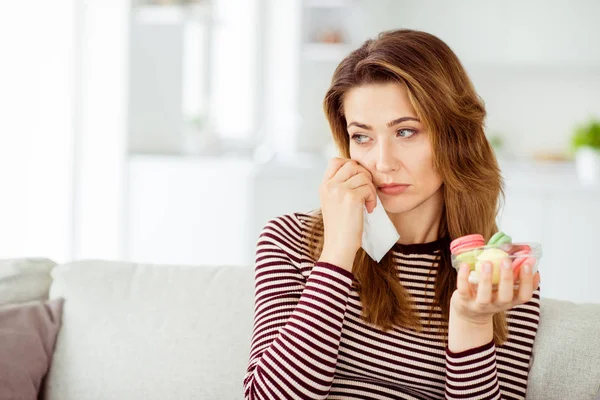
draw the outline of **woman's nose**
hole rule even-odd
[[[388,143],[383,142],[379,144],[378,154],[376,162],[376,167],[378,171],[384,173],[394,171],[398,169],[399,161],[395,155],[392,146]]]

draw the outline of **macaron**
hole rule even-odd
[[[477,260],[477,257],[481,254],[482,250],[476,248],[476,249],[464,251],[459,254],[455,256],[457,261],[461,263],[466,263],[470,265],[471,269],[473,269],[474,265]]]
[[[529,252],[531,252],[531,248],[529,245],[525,244],[511,244],[510,248],[507,251],[510,255],[514,255],[518,252],[524,251]]]
[[[512,243],[512,238],[503,232],[498,231],[489,240],[487,244],[489,246],[496,245],[500,245],[510,243]]]
[[[482,235],[478,234],[473,234],[469,235],[463,236],[452,241],[450,245],[450,249],[451,253],[455,255],[463,252],[467,250],[477,248],[485,245],[485,241]]]
[[[514,280],[518,279],[520,275],[520,269],[523,264],[528,260],[531,258],[525,257],[525,255],[529,254],[529,250],[519,250],[511,256],[515,257],[512,262],[513,276]]]
[[[489,248],[484,251],[477,257],[477,261],[475,265],[475,271],[480,275],[482,271],[482,267],[485,262],[490,262],[492,265],[492,284],[498,284],[500,280],[501,263],[508,258],[508,253],[500,249],[494,248]]]

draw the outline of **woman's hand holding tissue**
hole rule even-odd
[[[370,172],[354,160],[336,157],[330,161],[319,189],[320,199],[324,225],[324,247],[319,261],[331,263],[352,272],[352,267],[356,253],[361,246],[363,225],[363,205],[370,214],[376,206],[377,194]]]

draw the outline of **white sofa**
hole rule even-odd
[[[121,400],[212,399],[216,400],[243,399],[242,383],[245,372],[252,330],[254,285],[252,267],[190,267],[136,264],[89,260],[56,266],[52,271],[53,280],[49,297],[65,297],[62,321],[44,391],[46,400]],[[600,305],[579,304],[543,299],[540,329],[534,347],[534,360],[529,380],[528,399],[561,400],[595,399],[600,389]]]

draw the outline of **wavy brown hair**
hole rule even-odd
[[[336,69],[324,100],[324,109],[340,156],[349,158],[349,139],[343,105],[344,95],[351,89],[360,85],[395,82],[406,86],[409,99],[419,118],[429,131],[434,155],[434,166],[441,177],[444,205],[438,236],[440,240],[434,302],[430,311],[439,306],[443,319],[437,324],[429,317],[428,326],[438,325],[438,329],[447,336],[450,301],[456,287],[457,273],[450,263],[449,241],[467,234],[480,233],[487,239],[498,230],[495,220],[503,194],[503,182],[496,158],[484,132],[485,107],[457,56],[442,40],[425,32],[410,30],[395,30],[381,33],[376,39],[368,40],[344,59]],[[411,298],[400,282],[390,252],[378,263],[372,260],[361,247],[356,255],[353,266],[356,288],[363,306],[362,317],[365,321],[387,331],[396,325],[421,331],[424,325],[412,311]],[[322,212],[318,210],[311,226],[309,237],[314,259],[318,259],[322,251],[324,230]],[[493,316],[495,345],[500,345],[507,340],[508,330],[505,312]]]

